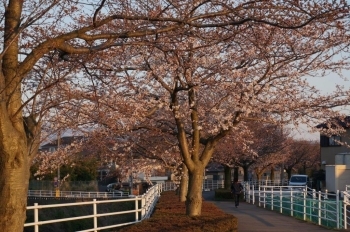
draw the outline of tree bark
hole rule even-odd
[[[13,128],[11,132],[2,127],[9,127],[8,123],[6,126],[1,126],[1,130],[0,159],[0,196],[1,194],[0,203],[0,228],[5,229],[8,231],[23,231],[23,227],[26,217],[27,195],[30,174],[29,169],[30,165],[27,152],[27,147],[25,135],[24,133],[20,133]],[[6,133],[6,137],[2,136]]]
[[[236,180],[238,180],[239,176],[239,169],[240,168],[236,167],[234,169],[234,175],[233,179]]]
[[[248,173],[248,168],[250,167],[247,166],[243,166],[244,177],[244,181],[248,181],[249,174]]]
[[[186,197],[188,190],[188,185],[189,181],[188,176],[188,170],[185,164],[182,164],[182,173],[181,177],[180,186],[179,198],[180,202],[184,202],[186,201]]]
[[[262,173],[258,172],[256,172],[256,176],[258,182],[259,181],[261,180]]]
[[[230,167],[226,165],[224,165],[224,188],[230,190],[231,186],[231,167]]]
[[[191,172],[189,169],[189,178],[188,191],[186,201],[186,214],[190,216],[200,216],[201,214],[202,202],[202,194],[203,174],[204,168],[200,166],[198,166]]]
[[[27,141],[27,135],[33,136],[32,131],[28,134],[25,129],[21,106],[22,101],[21,92],[21,86],[22,76],[18,74],[18,52],[19,48],[18,43],[19,31],[18,31],[21,21],[21,16],[23,1],[9,1],[5,13],[4,49],[0,71],[0,85],[1,89],[0,94],[0,197],[0,227],[2,231],[17,232],[23,231],[23,227],[26,217],[27,195],[30,172],[30,155],[34,150],[29,151],[29,145]]]
[[[288,181],[291,177],[292,169],[288,169],[290,168],[286,169],[287,175],[287,179]]]
[[[270,177],[271,181],[273,181],[274,183],[275,177],[275,172],[274,167],[271,167],[270,171],[271,170],[270,176],[272,177]]]

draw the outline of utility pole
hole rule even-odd
[[[57,151],[58,151],[61,144],[61,133],[59,132],[57,136]],[[58,178],[58,187],[60,184],[60,164],[58,164],[57,176]]]
[[[133,155],[131,150],[131,168],[130,183],[130,193],[132,196],[133,192]]]
[[[56,193],[56,197],[60,197],[60,183],[61,185],[60,180],[60,165],[58,162],[57,176],[57,180]],[[61,141],[61,135],[60,130],[57,136],[57,153],[59,148],[60,147]]]

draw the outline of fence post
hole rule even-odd
[[[263,193],[264,199],[264,208],[266,208],[266,186],[263,187],[264,191],[264,195]]]
[[[252,185],[252,192],[253,200],[253,204],[255,204],[255,187],[256,186]]]
[[[291,207],[290,206],[291,212],[291,216],[293,216],[293,189],[292,187],[290,194],[290,205]]]
[[[347,206],[345,202],[345,198],[344,196],[343,205],[343,215],[344,229],[347,229],[347,207],[346,209]]]
[[[273,188],[272,186],[271,193],[271,210],[273,210],[273,206],[274,202],[273,199],[274,201],[274,195]]]
[[[316,190],[314,188],[312,194],[313,199],[316,199]]]
[[[97,232],[98,225],[97,224],[97,206],[96,199],[93,199],[93,213],[94,217],[93,218],[94,224],[94,228],[95,230],[93,231]]]
[[[153,192],[149,191],[146,193],[145,200],[146,210],[146,214],[149,215],[150,202],[149,201],[151,195],[152,197],[152,193]]]
[[[283,200],[282,191],[282,187],[280,187],[280,213],[283,213]]]
[[[307,188],[303,190],[303,218],[305,222],[306,220],[306,200],[307,192]]]
[[[34,220],[35,224],[34,229],[35,227],[35,232],[39,232],[39,228],[38,221],[39,223],[39,218],[38,214],[39,216],[38,209],[39,211],[38,204],[39,203],[34,203],[35,208],[34,209]]]
[[[337,229],[341,228],[340,227],[340,215],[341,211],[339,201],[339,190],[337,190],[336,201],[336,209],[337,225]]]
[[[244,198],[246,202],[250,203],[250,191],[249,184],[248,182],[244,182]]]
[[[259,185],[259,188],[258,197],[259,195],[258,200],[258,204],[260,208],[261,204],[261,188]]]
[[[139,221],[138,212],[138,196],[135,196],[135,219],[137,223]]]
[[[141,216],[141,220],[143,220],[145,216],[145,194],[144,194],[140,197],[142,197],[141,200],[141,209],[142,207]]]
[[[321,225],[321,215],[322,217],[321,210],[321,191],[317,192],[319,193],[318,198],[318,224]]]

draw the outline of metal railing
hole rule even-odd
[[[255,204],[256,198],[259,206],[265,208],[276,211],[294,217],[301,219],[305,221],[310,221],[329,228],[338,229],[346,228],[347,224],[346,222],[349,214],[349,210],[346,210],[346,201],[349,208],[349,198],[345,199],[345,196],[350,196],[348,192],[344,192],[344,208],[338,191],[334,193],[323,192],[308,188],[307,186],[303,187],[297,186],[259,186],[257,191],[255,186],[244,182],[246,202]]]
[[[128,192],[94,192],[74,191],[62,191],[56,190],[58,191],[44,190],[29,190],[28,193],[28,197],[55,197],[76,198],[122,198],[130,196]]]
[[[203,182],[202,189],[205,191],[216,190],[214,189],[224,188],[224,180],[204,180]]]
[[[253,185],[258,188],[260,186],[283,186],[288,185],[288,181],[286,180],[283,181],[279,180],[250,180],[252,181],[248,181],[250,185]]]
[[[172,191],[177,189],[178,185],[176,183],[172,182],[166,182],[161,184],[162,190],[163,191]]]
[[[346,191],[343,192],[344,199],[343,202],[343,206],[344,224],[344,229],[348,229],[346,228],[350,227],[350,185],[347,185],[346,187]]]
[[[34,210],[34,215],[33,222],[25,223],[23,227],[28,227],[33,226],[35,232],[39,232],[39,226],[48,224],[71,221],[76,220],[89,219],[93,219],[93,228],[90,229],[80,230],[85,232],[94,231],[119,227],[137,223],[147,218],[149,218],[157,202],[159,197],[162,190],[162,186],[158,184],[148,189],[146,193],[140,196],[134,196],[131,198],[107,200],[96,200],[73,203],[62,204],[44,205],[38,205],[38,203],[34,203],[34,206],[27,206],[27,211]],[[88,215],[72,217],[63,218],[50,220],[39,220],[39,214],[40,210],[47,209],[62,207],[68,207],[81,206],[86,205],[91,206],[93,213]],[[105,204],[111,204],[117,202],[134,202],[134,209],[130,210],[115,212],[102,213],[98,213],[98,206]],[[134,214],[134,220],[122,223],[105,226],[98,226],[98,218],[124,214]]]

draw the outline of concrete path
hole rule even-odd
[[[214,201],[214,191],[208,192],[203,192],[203,198],[207,201],[211,202],[221,209],[225,212],[233,215],[238,218],[238,232],[305,232],[313,232],[332,231],[332,230],[322,227],[312,223],[303,221],[292,217],[281,214],[277,212],[262,208],[255,205],[244,202],[240,202],[239,208],[235,208],[233,201]]]

